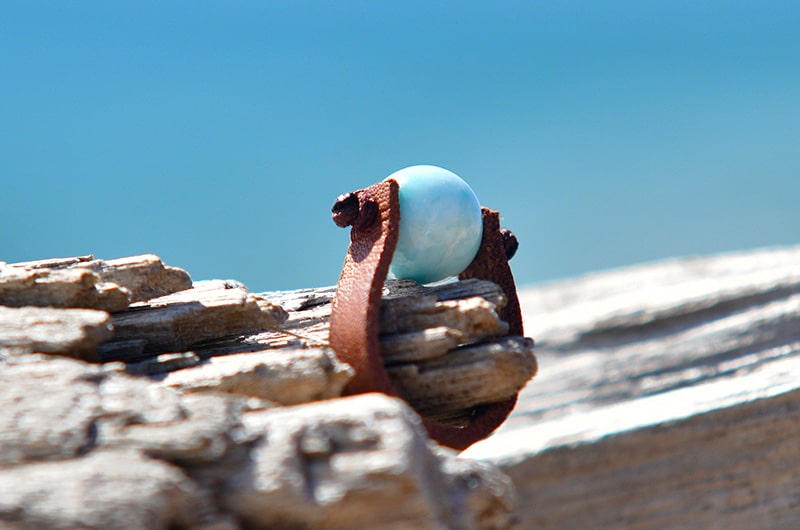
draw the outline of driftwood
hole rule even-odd
[[[192,284],[189,275],[181,269],[165,266],[156,255],[144,255],[105,261],[95,259],[91,256],[36,261],[11,264],[0,263],[0,305],[17,307],[26,306],[42,306],[101,309],[114,312],[125,309],[129,303],[157,297],[190,288]]]
[[[337,399],[354,372],[326,347],[331,288],[255,295],[235,281],[186,282],[188,275],[150,255],[106,261],[80,257],[0,266],[0,421],[0,525],[23,528],[312,528],[518,528],[513,490],[507,478],[491,466],[460,458],[427,442],[419,417],[402,401],[374,395]],[[387,366],[417,411],[455,422],[468,421],[471,408],[514,395],[536,370],[531,340],[503,337],[508,328],[495,312],[506,300],[495,284],[468,280],[431,289],[394,281],[387,290],[381,327]],[[112,304],[98,292],[124,296]],[[94,363],[43,355],[43,351]]]
[[[293,405],[341,396],[344,387],[352,376],[352,368],[340,362],[330,350],[321,348],[283,348],[274,350],[234,354],[210,358],[207,362],[191,368],[173,371],[164,377],[163,384],[185,392],[214,391],[231,393],[260,398],[284,405]]]
[[[476,406],[502,401],[516,394],[537,371],[536,361],[532,354],[533,341],[522,338],[500,338],[508,332],[508,325],[497,317],[496,309],[505,306],[505,297],[497,285],[479,280],[467,280],[423,288],[412,282],[388,281],[381,310],[381,350],[389,375],[403,396],[420,413],[433,419],[458,424],[468,421],[471,409]],[[267,293],[263,295],[294,309],[283,328],[321,341],[327,335],[331,290],[306,290],[299,293]]]
[[[74,356],[92,358],[96,357],[95,351],[98,346],[112,337],[109,314],[101,311],[82,309],[62,309],[31,307],[14,308],[0,306],[0,360],[4,354],[12,353],[21,354],[34,352],[51,353],[70,353]]]
[[[282,373],[310,373],[322,385],[302,399],[325,399],[347,376],[347,366],[337,365],[324,346],[331,288],[257,295],[284,306],[289,318],[279,326],[302,337],[274,331],[230,335],[177,352],[150,352],[120,339],[102,355],[137,363],[96,365],[29,353],[45,344],[20,337],[16,317],[4,320],[0,355],[0,522],[11,527],[159,528],[171,525],[230,529],[264,520],[276,528],[325,520],[335,528],[374,527],[513,528],[511,484],[495,468],[427,448],[411,410],[398,401],[365,396],[286,408],[264,391],[278,364],[266,360],[275,352],[318,355]],[[800,415],[800,247],[646,265],[519,291],[528,332],[536,337],[540,376],[522,391],[517,409],[497,434],[462,453],[498,466],[512,478],[520,499],[521,528],[796,528],[800,519],[798,476]],[[480,326],[436,324],[435,320],[417,329],[397,329],[382,339],[389,369],[437,361],[472,348],[458,345]],[[447,301],[479,298],[499,306],[491,285],[462,283],[436,289],[470,289],[462,296],[435,295],[413,286],[391,283],[386,305],[423,304],[414,311],[446,314]],[[403,483],[404,501],[383,505],[380,494],[365,501],[363,486],[374,482],[358,470],[384,477],[381,493]],[[91,335],[65,324],[73,339],[49,341],[51,351],[64,354]],[[398,436],[413,441],[413,450],[380,451],[381,444],[397,444]],[[269,373],[263,385],[253,384],[249,374]],[[36,311],[69,313],[86,310],[42,308]],[[218,372],[197,370],[220,362]],[[222,387],[228,394],[196,391]],[[477,331],[484,342],[495,332]],[[79,502],[67,493],[83,490]],[[100,318],[91,329],[107,329]],[[382,423],[364,418],[396,418]],[[403,319],[391,317],[386,329]],[[90,497],[93,509],[81,509]]]
[[[241,283],[230,281],[202,281],[186,286],[187,273],[162,264],[156,256],[149,255],[106,261],[84,257],[6,265],[0,271],[0,285],[15,287],[0,302],[16,303],[23,299],[34,305],[74,306],[78,304],[66,282],[69,278],[95,289],[100,281],[110,291],[125,293],[130,302],[148,294],[169,293],[111,309],[110,320],[75,321],[88,314],[69,309],[48,320],[48,330],[58,326],[80,334],[46,345],[30,340],[26,347],[13,333],[0,340],[14,343],[16,351],[60,353],[95,362],[121,361],[131,364],[130,373],[157,375],[180,370],[178,374],[164,375],[165,384],[187,391],[212,390],[240,393],[288,405],[339,396],[353,372],[337,361],[326,345],[332,288],[284,293],[251,294]],[[505,400],[516,394],[537,371],[531,340],[501,338],[509,328],[496,314],[507,302],[500,288],[489,282],[469,280],[427,288],[408,282],[389,282],[381,315],[382,350],[390,375],[403,396],[420,412],[438,420],[459,423],[468,421],[473,407]],[[78,302],[108,309],[106,302],[86,296]],[[226,359],[219,356],[245,353],[250,354]],[[114,335],[107,334],[109,321]],[[17,317],[9,317],[12,328]],[[165,286],[150,283],[164,280]]]
[[[457,458],[454,452],[434,447],[427,440],[416,415],[402,401],[375,394],[323,401],[313,405],[273,408],[269,403],[211,392],[183,394],[144,379],[74,360],[41,355],[13,356],[0,365],[0,400],[5,406],[0,422],[0,523],[9,528],[94,528],[112,529],[197,528],[215,529],[258,528],[404,528],[501,529],[519,528],[510,480],[490,465]]]
[[[309,528],[376,528],[399,529],[424,528],[512,528],[517,522],[509,513],[513,503],[509,481],[489,468],[455,458],[452,452],[441,450],[432,452],[418,426],[416,417],[397,400],[375,394],[301,407],[270,410],[245,416],[245,426],[257,432],[276,433],[253,448],[250,463],[232,478],[224,502],[251,524],[273,528],[287,528],[300,523]]]
[[[401,395],[407,399],[421,415],[462,425],[469,420],[468,412],[471,408],[508,399],[524,386],[536,370],[536,362],[531,353],[534,344],[530,338],[510,337],[491,342],[476,344],[458,349],[441,358],[423,363],[410,363],[388,367],[389,374],[401,391]]]
[[[114,340],[124,342],[141,341],[141,354],[177,352],[210,340],[276,327],[287,318],[285,311],[278,305],[262,297],[250,293],[240,284],[221,281],[196,282],[191,289],[133,304],[126,311],[113,314]],[[115,347],[113,342],[108,347]]]
[[[126,308],[130,301],[130,293],[119,285],[102,281],[101,276],[89,270],[83,269],[27,269],[20,267],[4,267],[0,273],[0,301],[5,306],[13,307],[38,306],[85,308],[92,308],[110,311],[118,311]]]
[[[800,247],[703,258],[684,259],[614,271],[524,290],[521,295],[527,330],[537,337],[537,356],[542,368],[535,384],[523,389],[517,409],[495,435],[467,450],[464,454],[499,464],[512,478],[520,494],[524,528],[797,528],[800,523],[800,466],[800,332]]]
[[[313,520],[319,528],[596,528],[797,528],[800,515],[798,471],[800,418],[800,247],[646,265],[520,290],[527,331],[536,338],[540,375],[522,391],[517,409],[496,434],[456,457],[451,452],[431,449],[418,429],[418,419],[403,402],[370,395],[281,408],[270,396],[242,397],[239,393],[193,392],[192,385],[225,385],[226,370],[171,387],[169,382],[200,367],[253,352],[254,363],[241,372],[269,372],[258,364],[275,351],[318,353],[316,380],[346,378],[347,366],[324,369],[326,319],[332,288],[258,295],[283,306],[289,318],[280,326],[303,337],[272,331],[230,336],[174,353],[139,352],[136,363],[97,365],[30,353],[32,340],[0,345],[0,526],[17,527],[163,528],[170,526],[234,529],[242,525],[299,528]],[[408,331],[411,342],[383,337],[390,370],[407,362],[434,362],[462,341],[462,327],[431,324],[422,331]],[[390,285],[431,305],[449,299],[408,285]],[[479,284],[457,300],[478,296],[496,305],[491,285]],[[512,484],[489,463],[498,466],[514,480],[522,522],[514,522]],[[132,347],[120,340],[108,359],[123,358]],[[418,354],[419,341],[431,349]],[[389,504],[382,495],[397,492]]]

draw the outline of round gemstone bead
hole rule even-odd
[[[436,166],[418,165],[399,170],[388,177],[397,181],[399,186],[400,225],[398,242],[389,271],[397,278],[410,279],[422,284],[434,282],[458,275],[471,263],[481,245],[483,226],[480,204],[475,194],[466,182],[453,172]]]

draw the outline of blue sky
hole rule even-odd
[[[373,2],[44,2],[7,0],[0,9],[0,260],[13,261],[92,253],[105,258],[152,252],[189,271],[194,279],[235,278],[260,291],[334,284],[349,240],[330,220],[330,207],[338,194],[372,184],[405,165],[436,164],[456,172],[471,184],[483,204],[498,209],[522,243],[512,265],[519,284],[533,283],[647,260],[800,242],[800,2]]]

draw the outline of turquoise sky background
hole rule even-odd
[[[456,172],[471,184],[483,204],[499,210],[522,244],[512,266],[521,285],[658,258],[800,243],[800,2],[470,2],[407,1],[403,2],[46,2],[5,0],[0,11],[0,260],[13,261],[92,253],[105,258],[152,252],[189,271],[194,279],[235,278],[260,291],[335,284],[349,237],[330,221],[330,207],[338,194],[370,184],[409,164],[437,164]]]

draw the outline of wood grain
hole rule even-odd
[[[2,302],[25,305],[88,306],[106,309],[92,321],[77,321],[81,313],[59,313],[60,323],[52,318],[35,326],[20,328],[11,316],[0,339],[8,351],[57,353],[98,362],[125,362],[127,372],[161,378],[164,384],[185,392],[214,391],[246,395],[287,405],[339,396],[354,374],[352,368],[338,361],[327,345],[333,289],[326,288],[274,293],[251,293],[240,282],[216,280],[192,282],[183,270],[164,265],[158,256],[145,255],[109,260],[83,256],[4,265],[0,271]],[[379,317],[381,354],[391,379],[408,402],[429,418],[459,425],[469,421],[479,407],[506,400],[515,395],[537,371],[532,342],[521,338],[505,340],[509,325],[497,316],[508,301],[497,285],[481,280],[467,280],[426,287],[411,282],[389,281],[384,289]],[[44,342],[35,338],[52,332],[55,342]],[[112,303],[103,293],[116,293],[119,299]]]
[[[111,338],[112,332],[108,312],[85,309],[65,309],[30,307],[13,308],[0,306],[0,360],[7,355],[22,355],[37,352],[65,355],[86,360],[97,360],[96,347]]]
[[[800,517],[800,491],[797,438],[800,418],[800,247],[700,258],[682,259],[628,268],[523,290],[521,296],[527,329],[536,336],[541,375],[521,393],[517,409],[496,434],[468,450],[465,454],[498,463],[514,478],[520,494],[527,528],[796,528]]]

